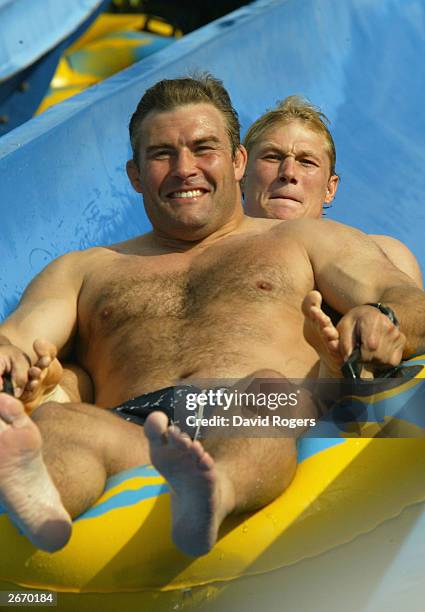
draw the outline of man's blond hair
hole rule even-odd
[[[286,124],[296,120],[303,122],[313,131],[323,136],[330,162],[330,171],[331,175],[335,174],[336,158],[336,151],[334,142],[331,134],[327,126],[330,122],[324,113],[317,107],[312,104],[306,99],[298,95],[292,95],[279,102],[275,108],[268,111],[256,120],[250,127],[244,139],[243,143],[249,154],[254,146],[268,129],[277,125]]]

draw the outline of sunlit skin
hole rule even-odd
[[[330,204],[335,196],[338,184],[338,176],[331,174],[330,161],[324,138],[301,121],[295,120],[283,124],[269,127],[250,151],[244,183],[244,188],[246,211],[249,216],[273,218],[287,220],[304,217],[318,218],[322,215],[323,205]]]
[[[150,113],[142,122],[138,160],[128,162],[127,171],[134,188],[143,195],[145,208],[157,236],[182,240],[197,241],[210,235],[218,229],[228,231],[235,221],[240,222],[243,213],[241,207],[234,207],[237,201],[238,183],[242,178],[246,161],[246,153],[243,147],[239,147],[233,156],[230,142],[222,114],[210,104],[189,104],[171,111]]]
[[[305,122],[298,120],[292,120],[287,122],[271,126],[258,139],[249,152],[247,168],[243,186],[246,212],[249,216],[286,220],[304,217],[319,218],[323,215],[323,208],[334,200],[338,186],[339,177],[331,172],[330,158],[326,139],[323,134],[316,132]],[[415,281],[419,288],[423,287],[422,275],[419,265],[414,256],[404,244],[392,237],[374,234],[370,237],[379,245],[393,264]]]
[[[239,182],[244,173],[246,154],[242,146],[233,155],[223,116],[211,105],[197,104],[148,115],[143,122],[137,160],[127,164],[132,186],[142,194],[154,231],[114,245],[69,253],[48,265],[28,287],[16,311],[0,326],[0,376],[11,371],[14,385],[24,389],[29,367],[26,352],[34,361],[34,334],[54,345],[49,357],[73,355],[94,381],[94,404],[47,402],[37,408],[31,421],[19,400],[0,393],[0,501],[35,546],[52,552],[65,545],[71,534],[71,520],[98,500],[110,475],[151,461],[170,485],[174,543],[184,552],[196,556],[207,553],[216,542],[219,526],[228,514],[252,512],[276,498],[289,484],[296,470],[296,439],[283,435],[257,438],[222,436],[201,443],[168,426],[168,416],[156,410],[147,417],[144,429],[105,410],[139,395],[177,384],[199,384],[198,381],[234,379],[239,390],[259,389],[262,379],[302,378],[315,376],[317,355],[304,334],[306,310],[300,310],[306,294],[323,292],[323,298],[343,316],[338,328],[341,359],[351,354],[358,335],[364,361],[393,365],[425,343],[425,299],[385,257],[372,241],[359,232],[331,221],[302,219],[289,223],[243,216]],[[394,307],[406,336],[377,309],[366,304],[379,301]],[[287,183],[301,196],[309,183],[304,175]],[[282,155],[298,165],[298,145]],[[311,402],[301,402],[297,414],[311,414]],[[309,307],[319,309],[319,293]]]

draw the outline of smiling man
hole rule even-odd
[[[31,363],[41,358],[33,346],[37,336],[56,346],[62,359],[72,352],[94,382],[95,404],[47,402],[36,409],[31,420],[19,399],[0,394],[0,501],[36,546],[53,551],[65,545],[71,534],[71,520],[95,502],[103,490],[108,476],[151,460],[171,486],[174,542],[181,550],[193,555],[205,554],[215,543],[220,525],[228,514],[255,510],[277,497],[290,483],[296,468],[295,439],[279,429],[269,438],[217,437],[198,442],[169,424],[176,398],[184,397],[198,380],[237,380],[235,389],[255,389],[260,379],[303,378],[311,375],[318,357],[304,336],[304,317],[301,310],[302,299],[317,286],[328,303],[344,315],[340,322],[338,344],[342,357],[350,355],[358,338],[364,360],[393,365],[425,343],[425,295],[391,264],[364,234],[339,224],[308,219],[287,223],[244,216],[239,185],[246,165],[246,151],[239,141],[239,121],[226,91],[216,78],[162,80],[145,92],[129,125],[134,158],[126,165],[133,188],[143,196],[144,205],[153,227],[151,232],[119,244],[70,253],[51,263],[28,287],[16,311],[0,327],[0,376],[10,373],[15,387],[25,388]],[[396,311],[400,329],[376,305],[379,301]],[[302,416],[310,408],[301,404],[292,416]]]
[[[244,139],[244,144],[249,155],[244,184],[244,196],[246,213],[250,216],[284,220],[304,218],[321,218],[325,208],[333,203],[338,187],[339,177],[336,173],[336,150],[333,138],[327,126],[328,120],[320,110],[300,96],[292,95],[283,100],[277,107],[263,114],[250,126]],[[422,288],[422,275],[418,262],[413,254],[404,244],[392,237],[381,235],[374,235],[370,237],[377,243],[394,265],[407,274]]]

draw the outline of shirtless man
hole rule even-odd
[[[246,211],[249,216],[286,220],[305,217],[320,218],[334,199],[340,179],[335,171],[336,153],[334,141],[327,126],[328,120],[322,112],[307,101],[297,96],[289,96],[273,110],[267,112],[254,122],[247,133],[243,143],[249,155],[244,182],[244,196]],[[31,410],[50,397],[58,401],[94,401],[91,382],[86,372],[72,364],[67,364],[63,376],[58,376],[61,369],[59,362],[55,360],[56,348],[43,341],[38,352],[37,367],[31,369],[22,399],[27,409]],[[316,291],[307,296],[303,306],[304,313],[311,319],[316,329],[311,329],[307,336],[313,342],[312,333],[319,332],[328,346],[321,364],[320,376],[337,375],[342,358],[336,351],[337,332],[328,316],[321,311],[321,296]],[[399,241],[389,236],[373,235],[373,239],[383,250],[395,266],[407,274],[423,289],[422,276],[418,263],[409,249]],[[52,362],[54,375],[50,377],[53,381],[61,380],[53,396],[46,374]],[[329,361],[328,349],[333,354]],[[288,194],[289,198],[279,197]],[[293,146],[295,154],[291,154]]]
[[[334,141],[327,126],[328,120],[320,110],[301,97],[292,95],[258,118],[250,127],[243,142],[248,154],[246,173],[243,181],[245,208],[248,216],[286,220],[302,218],[321,218],[334,199],[338,188],[339,177],[336,173],[336,150]],[[320,335],[327,350],[322,355],[320,376],[338,376],[343,357],[338,352],[338,330],[332,322],[340,317],[325,305],[325,310],[331,315],[332,319],[322,309],[322,297],[316,290],[307,296],[303,303],[303,312],[313,325],[310,329],[305,329],[308,340],[313,341],[312,333],[318,336],[313,340],[317,344]],[[418,287],[423,288],[422,274],[415,256],[404,244],[392,237],[383,235],[371,235],[392,263],[415,281]],[[372,377],[372,369],[364,368],[361,377]]]
[[[336,156],[335,144],[327,126],[328,120],[322,112],[303,98],[294,95],[286,98],[274,109],[265,113],[252,124],[243,141],[248,153],[248,160],[244,185],[244,196],[246,212],[249,216],[286,220],[305,217],[320,218],[335,198],[340,177],[335,172]],[[422,275],[415,257],[403,243],[389,236],[374,235],[370,236],[382,249],[395,266],[407,274],[422,288]]]
[[[357,339],[361,342],[363,360],[394,365],[425,343],[425,294],[383,256],[375,244],[360,232],[333,222],[307,219],[289,223],[244,217],[239,183],[245,171],[246,151],[239,143],[239,123],[228,96],[218,81],[210,78],[161,81],[145,93],[129,125],[134,157],[126,166],[134,189],[141,194],[154,231],[119,244],[68,254],[51,263],[28,287],[17,310],[0,326],[2,369],[24,385],[29,367],[25,353],[35,362],[34,341],[39,336],[57,347],[62,360],[72,348],[79,364],[90,374],[94,384],[96,405],[44,403],[28,418],[19,399],[0,394],[0,501],[35,545],[49,551],[65,546],[71,532],[71,520],[96,501],[111,474],[151,461],[166,478],[172,490],[173,537],[178,548],[194,556],[206,553],[215,543],[221,522],[231,513],[253,510],[271,501],[287,487],[296,470],[295,440],[286,437],[206,439],[204,446],[170,426],[164,412],[151,412],[143,428],[120,417],[120,411],[107,410],[128,400],[166,387],[205,378],[245,379],[243,386],[260,378],[303,378],[309,375],[318,357],[304,338],[301,305],[305,294],[317,287],[330,305],[344,314],[339,327],[339,350],[344,357],[350,355]],[[368,302],[383,302],[394,310],[400,322],[400,330],[388,318]]]

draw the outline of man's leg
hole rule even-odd
[[[228,514],[253,511],[269,503],[285,490],[293,478],[296,470],[296,449],[295,438],[281,436],[264,438],[229,437],[217,439],[209,439],[204,443],[193,441],[175,426],[169,427],[167,418],[163,413],[155,412],[146,419],[145,433],[149,441],[151,461],[170,484],[172,492],[173,538],[178,548],[189,554],[196,556],[207,553],[215,543],[221,523]],[[257,379],[283,379],[282,375],[273,371],[261,371],[254,374]],[[312,416],[312,405],[301,408],[299,416]],[[251,386],[243,389],[252,392]]]
[[[227,514],[254,510],[271,501],[285,489],[294,476],[296,465],[295,440],[288,438],[230,438],[208,441],[206,449],[179,432],[168,428],[168,418],[162,413],[153,413],[146,421],[145,432],[150,444],[149,449],[142,427],[130,423],[107,411],[87,404],[43,404],[33,413],[33,421],[25,414],[22,402],[0,393],[0,428],[0,464],[3,455],[9,457],[0,470],[0,500],[17,520],[21,528],[36,546],[49,550],[59,549],[66,544],[70,534],[70,516],[75,517],[93,504],[103,492],[106,478],[118,472],[151,460],[172,486],[173,526],[174,539],[181,549],[194,555],[205,554],[215,543],[219,526]],[[261,371],[254,374],[259,378],[283,378],[278,372]],[[44,490],[49,491],[49,513],[44,511]],[[54,517],[62,528],[53,532],[49,527]],[[19,429],[25,429],[26,435],[22,436]],[[4,445],[6,432],[9,442]]]
[[[0,393],[0,503],[5,506],[22,530],[37,547],[50,551],[58,549],[65,545],[71,534],[70,515],[74,518],[94,503],[103,492],[106,480],[112,474],[149,461],[148,449],[142,428],[129,423],[106,410],[85,404],[67,404],[47,403],[35,410],[31,419],[26,415],[21,401]]]
[[[26,413],[22,403],[12,397],[2,393],[0,397],[0,503],[8,510],[14,521],[36,546],[48,551],[53,551],[63,546],[68,540],[71,534],[71,520],[61,502],[59,494],[50,477],[43,461],[41,450],[42,442],[40,432]]]

